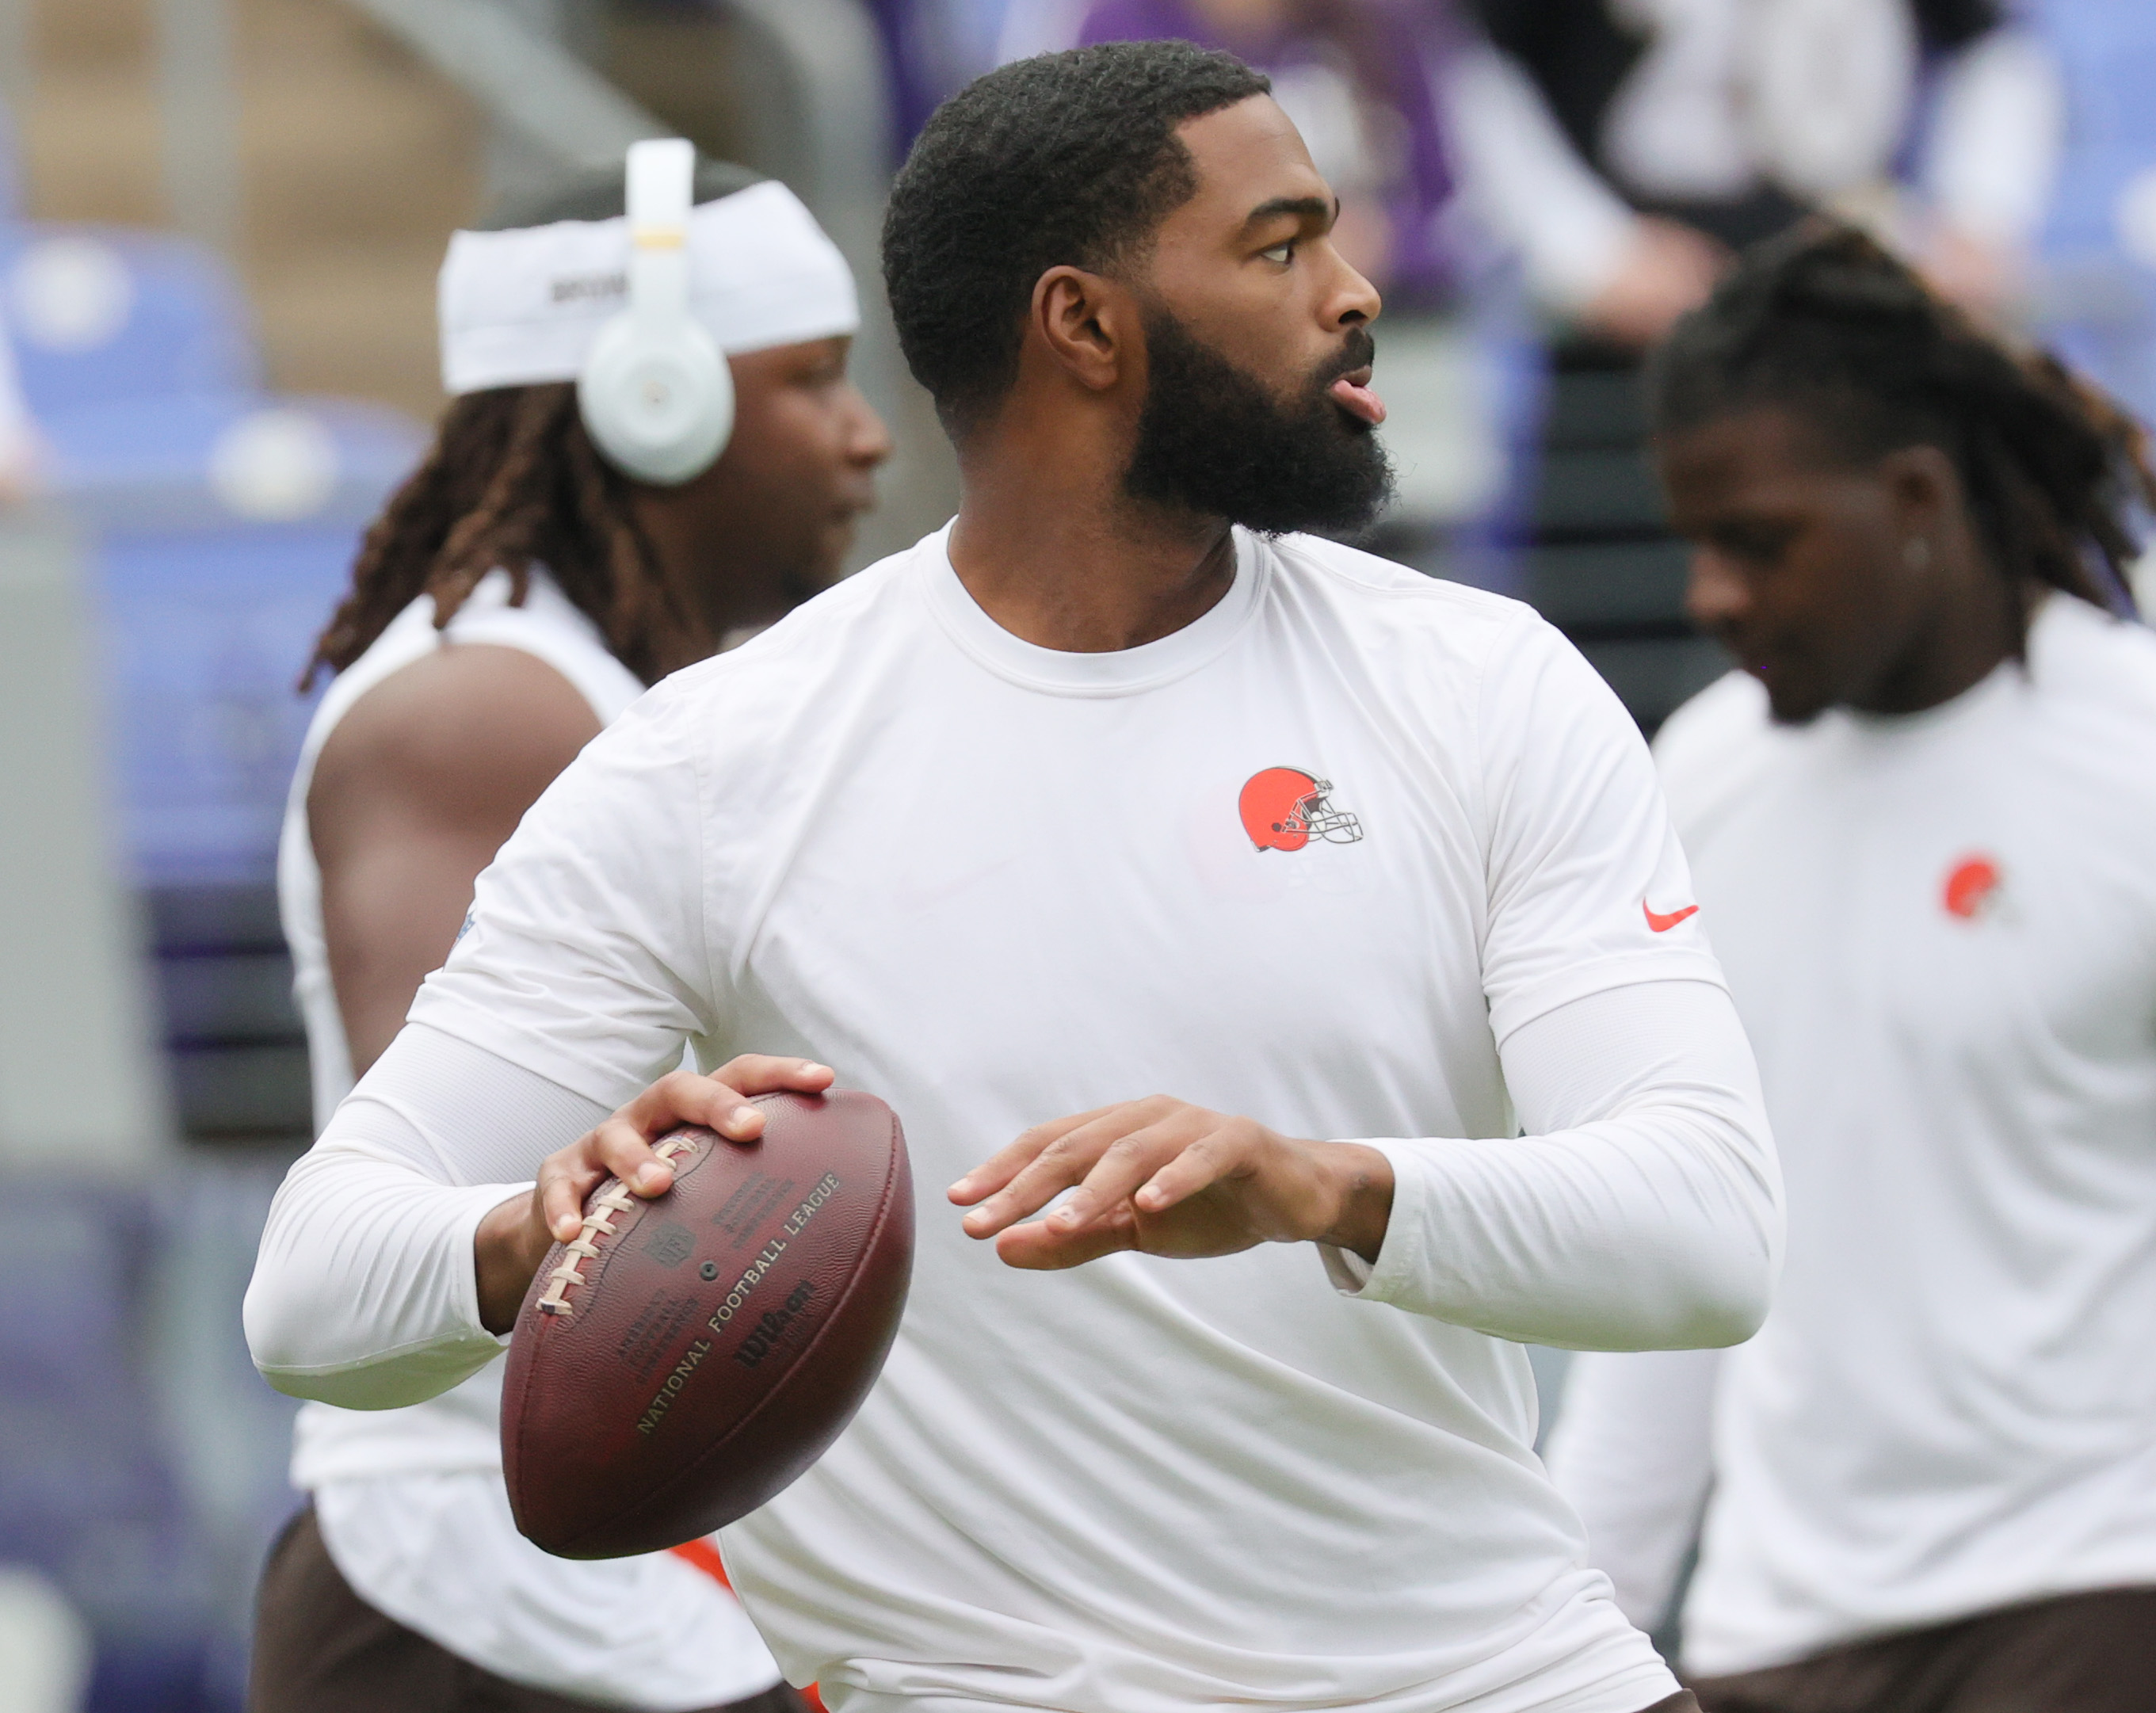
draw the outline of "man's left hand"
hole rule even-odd
[[[998,1238],[998,1254],[1008,1265],[1042,1269],[1068,1268],[1123,1249],[1180,1258],[1219,1257],[1269,1242],[1317,1241],[1338,1245],[1374,1264],[1389,1220],[1394,1184],[1390,1163],[1380,1151],[1360,1144],[1286,1137],[1248,1118],[1225,1116],[1163,1095],[1075,1114],[1035,1126],[950,1187],[950,1200],[968,1208],[963,1228],[975,1239]],[[1032,1218],[1067,1189],[1069,1198],[1045,1218]]]

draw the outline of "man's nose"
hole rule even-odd
[[[1382,311],[1382,297],[1375,286],[1334,249],[1340,275],[1327,303],[1328,327],[1332,331],[1342,331],[1350,326],[1365,325],[1377,319]]]
[[[848,455],[854,463],[871,468],[887,460],[894,449],[891,434],[878,413],[856,389],[852,391],[850,429],[847,439]]]
[[[1717,633],[1743,618],[1750,606],[1749,589],[1744,579],[1720,553],[1709,547],[1697,547],[1691,554],[1685,604],[1687,615],[1697,627],[1710,634]]]

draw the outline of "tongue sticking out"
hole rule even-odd
[[[1350,379],[1344,377],[1334,382],[1329,390],[1329,396],[1345,410],[1373,427],[1383,423],[1388,415],[1383,403],[1367,384],[1358,384]]]

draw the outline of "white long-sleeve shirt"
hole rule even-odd
[[[1757,684],[1732,674],[1678,711],[1657,741],[1673,808],[1694,861],[1701,903],[1755,1045],[1789,1182],[1789,1265],[1759,1336],[1727,1352],[1578,1360],[1549,1451],[1552,1471],[1586,1519],[1593,1554],[1636,1622],[1659,1619],[1704,1503],[1702,1553],[1684,1610],[1685,1664],[1707,1676],[1769,1667],[1861,1639],[2065,1592],[2156,1582],[2156,636],[2056,594],[2034,620],[2027,655],[1942,706],[1899,719],[1831,713],[1801,730],[1773,726]]]
[[[1009,636],[970,600],[937,536],[815,601],[752,644],[654,690],[565,772],[480,881],[472,929],[279,1200],[248,1309],[257,1361],[284,1387],[353,1403],[403,1402],[454,1382],[499,1351],[476,1321],[472,1230],[540,1158],[664,1071],[687,1036],[707,1064],[746,1049],[808,1054],[891,1100],[907,1125],[922,1208],[913,1295],[884,1377],[853,1426],[812,1472],[726,1536],[733,1577],[790,1675],[837,1688],[850,1711],[1007,1705],[1137,1713],[1222,1705],[1636,1713],[1674,1685],[1622,1618],[1533,1455],[1533,1385],[1517,1338],[1618,1347],[1729,1342],[1762,1313],[1779,1240],[1779,1187],[1750,1069],[1638,735],[1592,670],[1529,610],[1312,540],[1240,538],[1234,588],[1185,630],[1115,654],[1057,654]],[[962,1233],[939,1189],[1033,1121],[1158,1089],[1306,1136],[1378,1139],[1399,1178],[1388,1239],[1370,1273],[1275,1245],[1204,1264],[1124,1254],[1052,1276],[1015,1272]]]

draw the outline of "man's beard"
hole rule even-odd
[[[1357,535],[1373,523],[1392,494],[1392,470],[1371,426],[1350,415],[1328,396],[1332,382],[1372,362],[1375,346],[1362,327],[1350,328],[1340,349],[1285,403],[1254,377],[1190,334],[1173,315],[1155,306],[1146,314],[1149,384],[1124,485],[1131,498],[1227,520],[1267,535],[1306,531],[1339,537]]]

